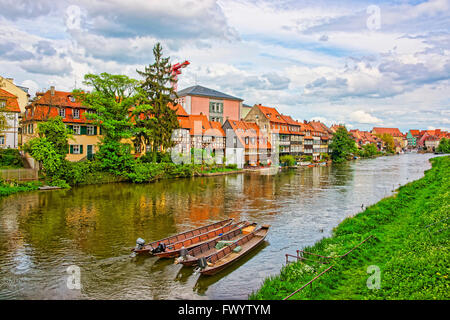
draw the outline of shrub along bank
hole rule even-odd
[[[303,250],[325,256],[337,257],[347,252],[369,236],[374,236],[344,258],[329,259],[331,263],[325,265],[309,261],[293,263],[283,267],[279,275],[266,279],[261,288],[250,295],[250,299],[282,299],[308,282],[331,265],[335,266],[314,282],[313,287],[307,287],[289,299],[448,299],[448,259],[449,253],[448,214],[450,210],[450,156],[431,158],[432,169],[426,171],[424,177],[399,188],[397,195],[384,199],[355,216],[347,219],[334,229],[332,237],[323,239],[311,247]],[[368,271],[369,265],[380,269],[380,289],[368,289],[368,280],[372,283]],[[310,256],[315,261],[318,257]]]

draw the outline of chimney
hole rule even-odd
[[[307,124],[307,122],[308,121],[304,120],[304,124]]]
[[[55,93],[55,86],[51,86],[50,88],[50,92],[53,97]]]

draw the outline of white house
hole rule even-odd
[[[0,132],[0,148],[18,148],[18,138],[19,120],[20,110],[17,97],[11,93],[5,90],[0,88],[0,111],[5,117],[7,121],[7,126],[6,130]]]

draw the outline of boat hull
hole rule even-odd
[[[163,252],[155,253],[155,255],[161,258],[174,258],[179,256],[182,249],[186,249],[189,250],[212,240],[216,239],[226,233],[238,228],[247,222],[240,222],[235,224],[225,226],[191,238],[173,244],[174,249],[170,249],[170,246],[168,247],[169,249]]]
[[[188,259],[177,261],[185,266],[194,266],[198,264],[199,259],[203,258],[207,258],[211,255],[218,251],[214,248],[219,241],[225,240],[223,241],[237,241],[241,237],[243,233],[245,228],[252,227],[254,228],[256,225],[256,223],[245,223],[242,227],[232,230],[221,236],[215,239],[213,239],[197,247],[192,249],[187,252]]]
[[[141,249],[133,248],[130,250],[137,254],[149,254],[153,255],[152,251],[161,243],[167,246],[184,240],[190,238],[206,233],[210,232],[212,230],[223,227],[229,225],[233,222],[233,219],[228,219],[221,221],[208,225],[195,229],[186,231],[166,238],[155,241],[145,245]]]
[[[214,255],[210,257],[210,260],[216,259],[212,266],[208,266],[199,272],[202,274],[210,276],[218,273],[225,269],[232,264],[237,261],[257,247],[264,241],[268,231],[269,226],[264,226],[250,234],[245,236],[238,240],[233,244],[221,250],[227,251],[230,253],[225,253],[224,255],[219,252]],[[234,253],[229,252],[239,245],[246,246],[240,253],[230,256]],[[254,235],[246,243],[244,238],[252,236],[250,235]],[[222,258],[216,258],[220,256]]]

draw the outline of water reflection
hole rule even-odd
[[[43,299],[167,299],[244,298],[259,286],[266,276],[277,273],[284,262],[284,254],[314,243],[331,232],[332,228],[348,216],[361,211],[361,205],[367,206],[390,194],[397,186],[421,177],[424,170],[429,168],[429,155],[412,154],[358,161],[325,167],[305,168],[289,170],[273,176],[254,173],[203,178],[171,180],[146,185],[118,184],[87,186],[64,190],[17,194],[0,200],[0,299],[20,298]],[[154,257],[129,257],[130,248],[139,236],[147,240],[156,240],[181,231],[224,219],[229,217],[272,225],[265,243],[233,266],[213,277],[204,277],[183,266],[173,264],[173,260],[159,260]],[[67,290],[67,267],[74,264],[81,267],[82,291]]]

